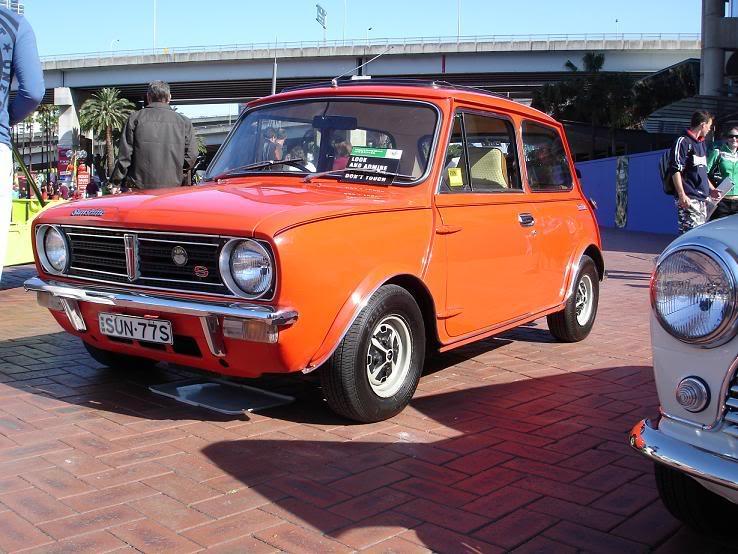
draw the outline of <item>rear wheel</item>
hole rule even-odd
[[[589,256],[583,255],[576,279],[574,289],[567,301],[563,310],[547,316],[549,330],[554,337],[565,342],[578,342],[587,337],[591,330],[596,317],[599,295],[599,276],[594,262]]]
[[[121,369],[133,370],[150,369],[156,366],[157,362],[151,359],[123,354],[101,349],[91,345],[84,341],[82,342],[90,356],[98,362],[108,367],[116,370]]]
[[[416,389],[423,367],[425,348],[425,335],[424,322],[419,307],[410,293],[397,285],[385,285],[374,294],[354,322],[328,363],[320,371],[322,388],[329,406],[337,413],[353,420],[364,422],[374,422],[387,419],[399,413],[410,401]]]
[[[672,515],[700,533],[709,533],[715,535],[725,536],[732,532],[738,519],[738,506],[707,489],[690,477],[678,471],[660,464],[655,464],[655,472],[657,487],[663,503]]]

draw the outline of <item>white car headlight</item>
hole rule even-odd
[[[666,255],[660,262],[655,272],[651,285],[651,294],[652,306],[659,322],[668,333],[683,342],[714,346],[732,338],[735,333],[736,307],[736,283],[731,271],[722,258],[710,249],[694,246],[687,246]]]
[[[251,298],[257,298],[262,296],[272,288],[274,271],[271,257],[267,249],[258,242],[253,240],[232,240],[223,249],[220,260],[220,270],[224,280],[231,290],[236,293]]]
[[[51,273],[62,273],[66,270],[69,259],[69,254],[67,242],[60,230],[53,226],[45,225],[37,229],[37,249],[41,262],[45,269]]]

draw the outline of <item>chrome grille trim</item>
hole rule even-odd
[[[138,241],[147,242],[151,242],[166,243],[182,245],[191,245],[198,246],[213,247],[218,248],[219,245],[215,243],[197,242],[177,241],[162,239],[156,239],[144,237],[139,237]]]
[[[194,284],[198,285],[215,286],[222,286],[222,283],[213,283],[194,281],[180,280],[165,278],[145,277],[141,277],[141,280],[148,281],[157,281],[172,282]]]
[[[127,277],[127,273],[118,273],[109,271],[97,270],[82,268],[73,266],[69,268],[76,271],[82,271],[101,274],[118,276],[123,277]]]
[[[195,235],[188,233],[120,229],[84,226],[62,225],[61,229],[66,236],[73,252],[76,245],[78,262],[71,266],[65,275],[87,281],[128,287],[233,298],[240,298],[230,290],[223,281],[218,268],[218,261],[221,248],[230,238],[217,235]],[[177,266],[170,260],[169,251],[175,244],[193,248],[189,265]],[[209,268],[209,276],[200,281],[186,279],[197,264]],[[174,286],[161,286],[169,282]],[[176,239],[182,237],[182,242]]]
[[[138,245],[138,240],[136,235],[127,233],[124,235],[125,253],[126,259],[127,277],[130,282],[134,282],[141,276],[140,265],[140,259]]]
[[[721,396],[724,402],[720,405],[722,425],[721,430],[725,433],[734,437],[738,438],[738,358],[736,358],[731,365],[729,370],[726,375]]]

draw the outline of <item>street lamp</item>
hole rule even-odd
[[[457,43],[459,42],[461,31],[461,0],[457,0]]]
[[[110,43],[110,50],[113,54],[115,51],[115,47],[119,44],[120,40],[118,39],[112,39]]]
[[[157,41],[157,0],[153,0],[153,53],[156,53]]]

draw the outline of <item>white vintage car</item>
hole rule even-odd
[[[651,332],[655,378],[660,405],[660,419],[644,420],[635,425],[630,434],[631,446],[654,461],[657,485],[663,502],[672,514],[698,531],[722,534],[732,530],[738,521],[738,382],[735,375],[738,364],[738,217],[729,217],[702,226],[679,237],[659,256],[651,284]]]

